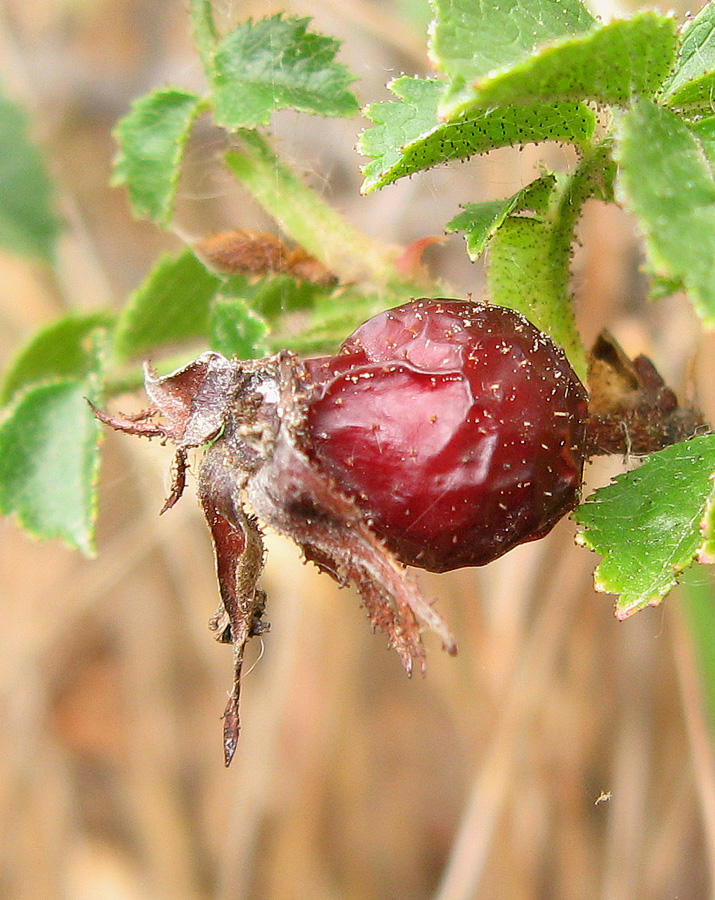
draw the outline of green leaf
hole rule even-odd
[[[689,125],[690,129],[695,136],[700,148],[705,155],[710,169],[715,169],[715,116],[711,116]]]
[[[20,525],[32,536],[41,539],[58,539],[88,555],[94,552],[93,538],[96,513],[96,485],[99,463],[100,429],[86,398],[97,399],[96,380],[91,378],[81,381],[73,379],[35,385],[20,395],[0,424],[0,512],[15,515]]]
[[[617,20],[587,33],[560,39],[539,49],[531,56],[507,69],[492,73],[472,83],[440,106],[440,117],[452,119],[455,115],[469,115],[477,109],[490,106],[571,100],[587,100],[605,104],[623,105],[635,97],[653,95],[666,77],[675,57],[677,40],[674,19],[648,11],[639,14],[628,20]]]
[[[715,4],[707,2],[700,12],[685,26],[677,62],[660,98],[664,104],[689,114],[712,113],[712,103],[715,90]]]
[[[190,250],[186,250],[178,257],[163,256],[145,281],[132,295],[118,318],[115,334],[114,351],[120,359],[134,358],[160,347],[207,335],[209,330],[209,314],[210,304],[222,281],[209,272]]]
[[[41,154],[29,138],[27,117],[20,107],[0,94],[0,146],[2,150],[0,157],[0,247],[16,254],[52,261],[55,244],[59,231],[59,222],[53,210],[54,197],[51,183]]]
[[[465,204],[463,212],[448,222],[445,228],[447,233],[465,231],[468,255],[472,261],[477,260],[485,250],[489,240],[499,229],[509,214],[527,209],[534,211],[545,211],[545,204],[548,204],[548,198],[556,183],[554,175],[547,175],[536,180],[525,188],[505,200],[488,201]]]
[[[186,143],[195,119],[204,108],[205,102],[197,94],[173,88],[165,88],[141,97],[133,103],[130,112],[120,122],[114,132],[120,149],[115,161],[113,185],[127,185],[134,216],[150,218],[161,225],[166,225],[172,218],[176,189]]]
[[[97,329],[109,327],[113,319],[106,313],[101,312],[84,315],[68,316],[39,330],[19,352],[4,374],[0,389],[0,405],[6,404],[18,390],[37,382],[51,379],[72,377],[80,379],[96,368],[96,347],[93,338]]]
[[[676,114],[644,99],[622,116],[617,131],[616,159],[619,164],[618,195],[625,207],[635,215],[644,236],[649,268],[660,278],[672,282],[682,281],[694,307],[708,327],[715,327],[715,173],[711,157],[712,146],[684,123]]]
[[[233,297],[216,299],[212,304],[210,322],[211,348],[229,358],[234,357],[241,359],[259,358],[267,355],[268,349],[265,340],[268,330],[267,322],[249,307],[245,300]]]
[[[382,187],[400,178],[445,162],[487,152],[498,147],[535,143],[548,140],[582,143],[591,137],[594,127],[594,114],[582,104],[569,102],[483,110],[466,119],[449,122],[439,122],[437,109],[444,85],[441,81],[404,76],[391,83],[388,88],[401,100],[373,104],[366,109],[366,116],[378,126],[362,132],[358,144],[359,151],[375,160],[364,167],[363,194]]]
[[[493,69],[510,66],[528,56],[544,43],[558,37],[584,32],[593,27],[595,21],[580,0],[518,0],[506,3],[501,0],[432,0],[436,18],[433,25],[429,56],[437,67],[455,81],[471,82],[485,76]]]
[[[698,560],[703,563],[711,564],[715,564],[715,491],[713,491],[708,498],[701,524],[701,532],[704,540],[698,550]]]
[[[269,124],[272,111],[287,107],[322,116],[353,116],[359,111],[358,101],[348,87],[355,79],[344,66],[333,61],[339,46],[339,41],[306,30],[310,19],[285,18],[279,14],[256,22],[251,20],[239,26],[221,41],[214,56],[212,76],[216,122],[231,130]]]
[[[515,205],[515,197],[502,200],[464,204],[463,211],[447,223],[445,230],[448,234],[464,230],[467,246],[468,255],[472,261],[476,261],[482,254],[486,248],[488,241],[503,223],[508,214],[512,211]]]
[[[665,299],[680,291],[684,291],[684,286],[681,279],[674,279],[662,278],[644,266],[644,271],[649,280],[648,289],[648,298],[654,301]]]
[[[616,614],[621,620],[648,605],[658,605],[677,582],[679,576],[696,558],[703,543],[701,527],[708,502],[712,502],[713,486],[712,476],[715,471],[715,435],[705,435],[652,454],[638,469],[619,476],[607,487],[598,490],[575,511],[574,518],[584,530],[577,536],[580,543],[605,557],[595,571],[595,583],[598,590],[620,595],[616,605]]]

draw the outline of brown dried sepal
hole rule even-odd
[[[268,629],[263,620],[266,597],[257,585],[264,563],[264,547],[259,522],[295,540],[306,557],[341,584],[353,583],[360,593],[374,629],[385,631],[409,675],[415,662],[424,671],[425,660],[419,625],[436,630],[449,653],[456,653],[456,645],[447,625],[424,598],[404,567],[370,529],[361,510],[300,449],[308,372],[295,355],[284,350],[272,358],[240,362],[209,352],[173,374],[158,379],[148,366],[145,373],[146,389],[153,405],[138,416],[112,416],[95,409],[100,420],[120,431],[172,441],[177,448],[175,481],[165,508],[177,501],[184,487],[187,449],[213,441],[203,457],[198,478],[198,492],[214,545],[221,606],[209,625],[217,640],[233,644],[234,681],[224,715],[224,754],[226,766],[232,761],[239,735],[239,692],[245,645],[251,637]]]
[[[681,406],[675,393],[667,386],[650,359],[642,355],[631,360],[612,336],[604,330],[598,338],[591,352],[588,371],[589,413],[587,424],[587,455],[623,454],[641,455],[650,453],[691,437],[707,426],[700,411],[690,406]]]
[[[227,274],[242,274],[260,276],[282,274],[320,286],[328,287],[337,283],[337,278],[318,260],[299,247],[291,249],[272,234],[237,229],[211,235],[197,242],[193,249],[214,267]]]

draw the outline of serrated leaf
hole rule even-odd
[[[677,61],[670,77],[665,85],[660,99],[665,104],[689,114],[711,113],[713,97],[715,90],[715,3],[706,3],[699,13],[685,25]]]
[[[464,231],[468,255],[472,261],[476,261],[483,253],[489,240],[502,224],[507,216],[513,209],[515,204],[514,197],[502,200],[464,204],[463,211],[446,224],[445,231],[449,233]]]
[[[120,149],[115,161],[113,185],[127,185],[132,209],[135,216],[149,218],[161,225],[167,224],[172,218],[177,184],[186,143],[195,119],[204,108],[204,101],[197,94],[173,88],[166,88],[155,91],[140,98],[133,103],[130,112],[120,121],[114,133]]]
[[[217,298],[211,305],[210,328],[211,349],[218,351],[228,358],[235,357],[242,359],[260,358],[267,355],[268,349],[265,340],[269,328],[265,320],[248,306],[246,302],[239,297]]]
[[[534,181],[524,189],[504,200],[488,201],[466,204],[462,212],[444,226],[447,234],[464,230],[468,254],[472,261],[477,260],[485,250],[489,240],[501,226],[508,215],[517,210],[530,209],[536,211],[542,210],[556,182],[554,175],[547,175]]]
[[[442,118],[451,118],[457,115],[469,115],[473,110],[487,106],[570,100],[586,100],[604,104],[622,105],[636,97],[653,95],[666,77],[675,57],[677,37],[673,18],[646,11],[628,20],[617,20],[589,32],[560,39],[541,47],[525,60],[472,82],[441,103],[439,113]]]
[[[470,82],[482,77],[494,69],[510,65],[528,56],[540,45],[555,38],[589,30],[596,22],[580,0],[518,0],[506,3],[501,0],[433,0],[435,15],[430,46],[430,56],[435,66],[455,80]]]
[[[696,310],[708,327],[715,327],[715,171],[709,158],[707,144],[674,113],[644,99],[622,116],[617,131],[616,159],[619,164],[618,194],[621,201],[636,217],[644,238],[649,267],[662,279],[682,282]]]
[[[146,280],[132,295],[118,317],[114,342],[115,353],[121,359],[135,358],[156,348],[208,335],[210,304],[222,281],[207,270],[191,251],[187,250],[178,257],[162,256]]]
[[[96,484],[99,462],[100,427],[87,402],[87,398],[97,399],[94,379],[82,381],[72,379],[32,386],[20,395],[0,424],[0,512],[15,515],[20,525],[32,536],[41,539],[58,539],[88,555],[94,552],[93,538],[96,513]]]
[[[214,55],[212,77],[216,122],[231,130],[268,124],[272,113],[277,109],[290,108],[317,115],[348,117],[357,114],[359,107],[356,97],[347,87],[356,80],[345,67],[333,61],[341,42],[307,30],[310,19],[285,17],[280,14],[254,22],[250,20],[239,26],[222,40]]]
[[[54,199],[52,185],[40,152],[28,137],[28,120],[22,109],[8,98],[0,95],[0,184],[0,246],[12,253],[52,261],[55,244],[60,228],[58,219],[53,209]]]
[[[713,492],[712,474],[715,470],[715,435],[705,435],[654,453],[637,469],[619,476],[607,487],[598,490],[575,511],[574,518],[583,529],[578,538],[579,542],[605,557],[595,571],[596,589],[619,595],[616,605],[616,615],[625,618],[645,606],[659,604],[677,582],[679,576],[694,560],[703,540],[701,528],[704,512]]]
[[[400,100],[373,104],[365,110],[365,115],[377,126],[363,132],[358,143],[359,151],[375,160],[363,168],[364,180],[362,191],[366,193],[389,184],[400,178],[445,162],[487,152],[498,147],[535,143],[548,140],[573,142],[579,144],[590,138],[594,128],[594,114],[582,104],[570,102],[483,110],[467,119],[446,123],[438,121],[437,109],[445,83],[435,80],[403,76],[388,86]]]
[[[5,405],[19,389],[43,380],[72,377],[80,379],[96,368],[96,347],[92,338],[97,329],[111,325],[112,318],[108,313],[100,312],[81,316],[69,316],[52,323],[38,331],[20,351],[5,372],[0,387],[0,405]]]

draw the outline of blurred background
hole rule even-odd
[[[692,597],[714,597],[701,568],[689,589],[621,624],[613,617],[612,598],[592,591],[593,554],[573,546],[574,525],[565,519],[547,539],[519,548],[484,569],[418,577],[458,636],[460,655],[450,659],[427,634],[428,677],[408,680],[382,635],[373,635],[356,596],[302,563],[294,546],[271,535],[264,579],[271,633],[252,642],[243,688],[241,741],[232,768],[223,768],[220,719],[231,680],[231,648],[214,643],[206,627],[218,599],[209,538],[192,491],[167,516],[157,518],[169,482],[169,449],[107,434],[96,559],[89,561],[54,544],[35,545],[8,520],[0,522],[0,897],[15,900],[533,900],[695,900],[715,896],[715,785],[711,712],[692,628]],[[179,248],[179,238],[131,218],[123,192],[109,187],[114,146],[111,131],[134,97],[165,82],[200,89],[202,72],[191,45],[186,5],[176,0],[4,0],[0,7],[0,84],[29,111],[58,187],[63,233],[57,282],[39,267],[0,253],[0,368],[41,324],[64,312],[120,305],[145,276],[159,252]],[[530,181],[540,162],[562,169],[572,162],[568,149],[556,146],[495,154],[414,177],[363,199],[355,140],[365,122],[324,120],[281,112],[272,127],[278,149],[355,224],[382,241],[398,244],[441,233],[462,202],[506,196]],[[710,421],[715,420],[714,337],[704,335],[682,297],[647,304],[638,241],[627,215],[592,201],[580,225],[573,275],[579,322],[587,345],[606,325],[632,354],[646,352],[681,396],[697,397]],[[279,11],[314,17],[314,28],[345,40],[340,57],[357,75],[362,103],[388,98],[384,83],[403,73],[427,73],[425,34],[430,16],[426,0],[318,0],[280,3],[216,0],[217,15],[226,23]],[[271,230],[272,224],[220,169],[221,137],[200,126],[192,143],[181,189],[177,231],[194,238],[228,227]],[[458,296],[481,296],[482,276],[457,235],[427,251],[428,265]],[[604,484],[624,463],[616,458],[589,466],[588,486]],[[595,10],[605,16],[628,10],[603,2]]]

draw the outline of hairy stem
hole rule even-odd
[[[241,150],[229,152],[226,158],[232,172],[259,203],[277,221],[284,232],[320,261],[344,283],[372,284],[383,289],[391,286],[413,287],[411,282],[401,276],[395,267],[395,261],[400,252],[398,248],[387,247],[372,240],[349,224],[342,216],[313,191],[281,160],[274,154],[267,141],[256,131],[241,131]]]

